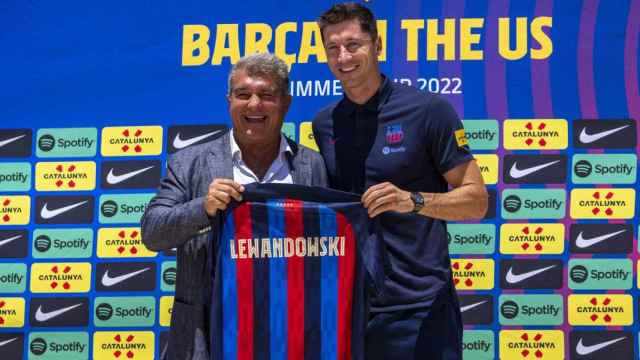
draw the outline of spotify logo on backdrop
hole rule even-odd
[[[502,304],[500,309],[503,316],[508,319],[512,319],[516,317],[518,315],[519,311],[519,306],[513,301],[507,301]]]
[[[166,284],[171,285],[175,285],[176,281],[176,279],[177,269],[174,267],[170,267],[172,268],[167,268],[163,273],[163,280]]]
[[[51,246],[51,240],[48,236],[44,235],[43,235],[36,237],[35,244],[35,248],[40,252],[45,252],[49,250]]]
[[[38,145],[39,149],[45,152],[49,152],[50,151],[54,148],[55,144],[55,138],[49,134],[45,134],[38,139]]]
[[[111,305],[107,303],[102,303],[96,307],[96,315],[100,320],[104,321],[108,320],[112,317],[113,313],[113,309]]]
[[[579,160],[574,166],[574,172],[580,177],[586,177],[590,175],[592,171],[592,167],[591,163],[585,160]]]
[[[45,353],[47,348],[47,343],[44,339],[40,338],[36,338],[31,342],[30,346],[30,350],[33,354],[37,355],[41,355]]]
[[[101,209],[102,214],[106,217],[112,217],[117,213],[118,209],[118,205],[115,201],[109,200],[107,201],[106,201],[102,204]]]
[[[577,283],[583,283],[588,277],[588,272],[587,268],[581,265],[578,265],[573,267],[570,271],[570,276],[573,281]]]
[[[512,213],[516,212],[521,209],[522,202],[520,198],[518,196],[514,195],[508,195],[504,200],[504,206],[506,210]]]

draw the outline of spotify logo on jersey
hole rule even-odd
[[[587,268],[581,265],[578,265],[571,268],[570,272],[570,276],[573,281],[577,283],[583,283],[588,277],[588,272]]]
[[[512,319],[514,318],[518,315],[519,311],[519,306],[513,301],[506,301],[501,305],[500,310],[503,316],[508,319]]]
[[[504,208],[508,211],[512,213],[516,212],[521,209],[522,202],[520,198],[518,196],[514,195],[508,195],[504,200]]]
[[[108,320],[112,317],[113,313],[113,309],[112,306],[107,303],[101,303],[101,304],[97,306],[95,311],[96,315],[100,320],[104,321]]]
[[[579,160],[574,166],[574,171],[576,175],[583,178],[588,176],[590,175],[592,171],[592,167],[591,163],[585,160]]]
[[[38,145],[39,149],[45,152],[49,152],[50,151],[54,148],[55,144],[55,138],[49,134],[45,134],[38,139]]]
[[[118,205],[115,201],[109,200],[103,203],[101,207],[101,211],[103,216],[108,217],[112,217],[117,214],[118,209]]]
[[[45,252],[49,250],[51,246],[51,240],[48,236],[44,235],[41,235],[36,238],[35,243],[35,248],[40,252]]]

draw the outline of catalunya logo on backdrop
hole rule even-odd
[[[564,358],[564,333],[560,330],[501,330],[499,333],[500,344],[499,353],[500,359],[544,359],[555,360]]]
[[[125,127],[106,127],[102,130],[101,147],[101,152],[102,156],[137,156],[160,155],[162,151],[163,137],[163,128],[160,126],[129,126]]]
[[[99,359],[154,359],[155,337],[154,332],[148,331],[96,331],[93,337],[93,350],[94,358]]]
[[[592,188],[590,189],[573,189],[571,192],[571,203],[570,216],[574,219],[630,219],[634,217],[635,209],[635,189],[607,188]]]
[[[559,150],[566,149],[568,144],[568,128],[567,121],[563,119],[524,119],[522,120],[508,119],[503,122],[503,144],[505,149],[512,150]]]
[[[525,255],[546,254],[561,254],[564,250],[564,239],[565,229],[563,224],[555,223],[507,223],[500,226],[500,252],[503,254],[521,254]]]
[[[75,162],[40,162],[36,164],[36,184],[35,186],[37,191],[80,191],[85,190],[89,191],[95,189],[96,179],[96,167],[95,162],[89,161],[79,161]]]
[[[28,196],[20,195],[18,196],[0,196],[0,225],[27,225],[30,221],[31,198]]]
[[[84,293],[89,291],[91,283],[91,263],[34,263],[31,267],[31,275],[30,282],[31,292],[36,293]]]
[[[452,259],[452,264],[453,280],[457,290],[488,290],[494,287],[494,259]]]

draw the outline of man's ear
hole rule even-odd
[[[380,36],[378,36],[375,42],[376,50],[376,54],[378,57],[381,53],[382,49],[382,40]]]

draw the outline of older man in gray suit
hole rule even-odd
[[[292,183],[313,186],[325,186],[327,181],[324,163],[319,154],[288,139],[281,134],[282,123],[291,101],[288,91],[288,70],[285,62],[270,54],[255,54],[240,59],[231,70],[229,81],[228,103],[233,126],[232,131],[208,143],[188,148],[175,154],[169,159],[167,175],[162,181],[157,194],[151,201],[142,219],[142,240],[149,249],[156,251],[177,248],[177,262],[178,272],[168,345],[160,350],[162,359],[209,359],[209,317],[212,279],[207,267],[209,232],[218,231],[216,219],[232,200],[242,201],[243,183]]]

